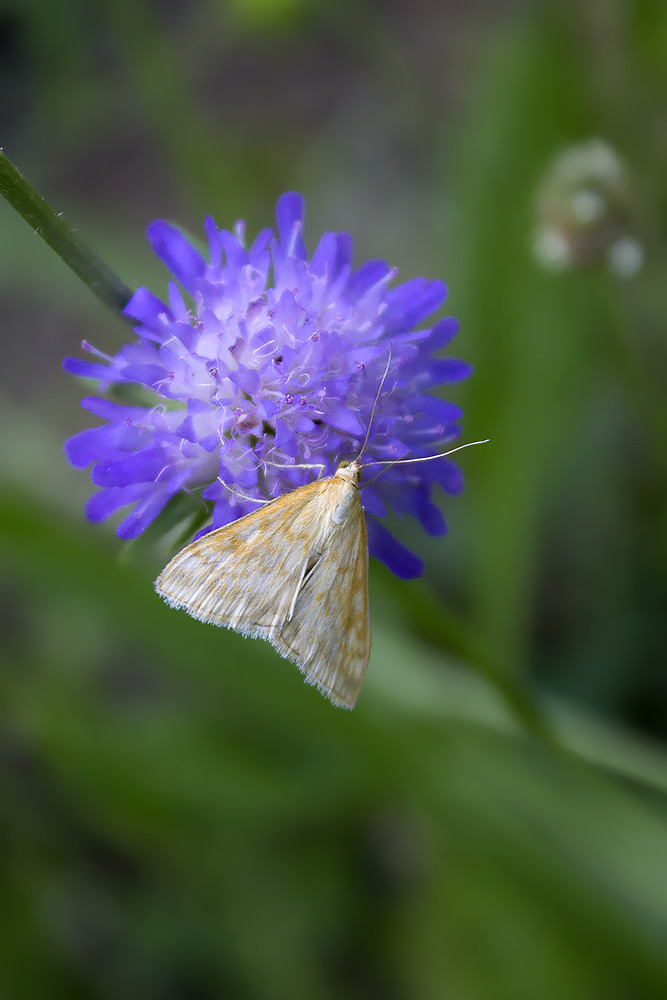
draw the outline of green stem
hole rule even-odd
[[[104,304],[120,313],[132,295],[132,290],[89,248],[79,238],[64,220],[29,183],[0,148],[0,193],[31,227],[61,258]]]

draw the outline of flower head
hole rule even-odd
[[[459,435],[460,408],[430,393],[438,384],[465,379],[471,367],[460,360],[433,358],[457,333],[457,320],[448,317],[425,329],[418,328],[445,300],[444,283],[420,278],[389,288],[396,272],[383,261],[373,260],[354,270],[352,240],[347,233],[325,233],[310,259],[302,237],[304,200],[292,192],[278,199],[276,236],[267,228],[247,247],[242,221],[230,233],[206,219],[207,259],[174,227],[160,220],[148,226],[148,240],[177,280],[170,283],[168,305],[141,286],[128,302],[124,313],[135,321],[137,340],[110,357],[83,343],[94,360],[66,359],[63,366],[71,373],[100,380],[102,390],[122,382],[141,387],[146,405],[127,405],[97,396],[83,398],[82,405],[105,422],[71,437],[64,446],[71,464],[82,469],[92,463],[91,480],[100,490],[87,501],[87,518],[101,521],[120,508],[130,508],[116,531],[124,539],[138,536],[179,491],[199,491],[213,506],[211,527],[219,527],[258,507],[256,502],[278,496],[313,479],[320,465],[328,476],[342,459],[353,459],[361,448],[391,347],[391,362],[364,456],[364,463],[430,454]],[[436,483],[452,494],[462,490],[460,469],[445,459],[411,466],[385,466],[380,478],[362,489],[371,552],[400,576],[406,579],[421,573],[421,560],[397,541],[380,521],[391,510],[416,517],[430,535],[445,533],[445,519],[430,497]]]

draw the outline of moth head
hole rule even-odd
[[[361,468],[356,460],[352,462],[346,461],[341,462],[338,466],[335,473],[335,477],[342,479],[356,486],[360,482],[362,477]]]

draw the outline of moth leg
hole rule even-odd
[[[320,471],[318,477],[319,480],[327,467],[322,463],[305,463],[283,464],[274,463],[265,458],[259,460],[264,464],[274,468],[291,469],[295,469],[299,468],[304,469],[319,469]]]
[[[270,500],[257,498],[248,496],[233,488],[218,477],[220,482],[231,495],[243,500],[257,504],[261,506],[270,503]]]

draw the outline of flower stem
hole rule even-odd
[[[81,240],[65,221],[32,186],[0,149],[0,193],[34,230],[46,242],[105,305],[118,312],[122,311],[132,294],[131,289],[89,248]]]

